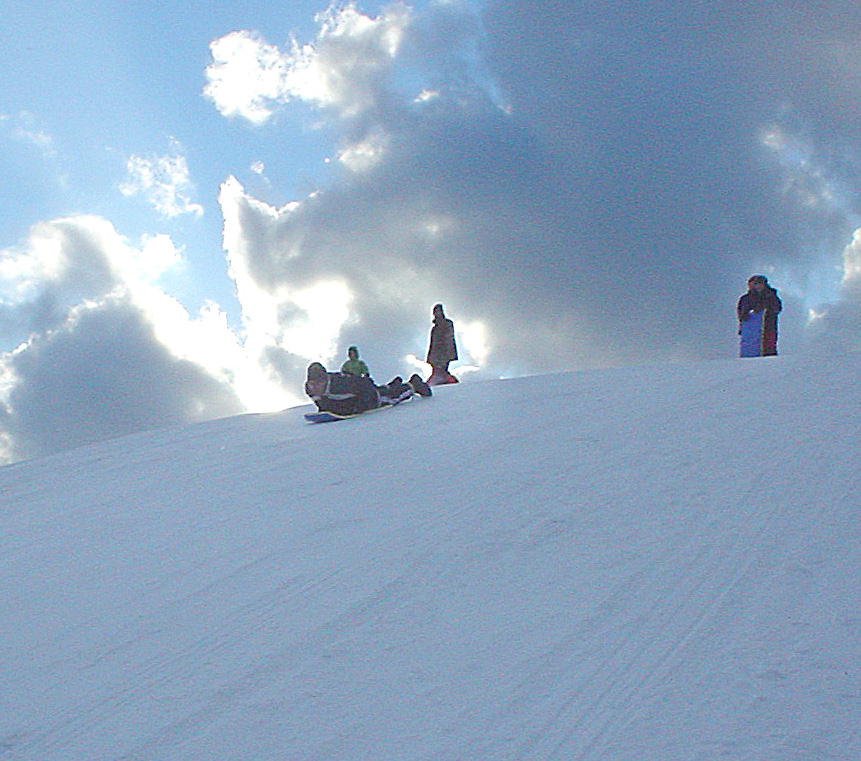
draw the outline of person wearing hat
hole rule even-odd
[[[359,353],[356,346],[350,346],[348,350],[348,358],[341,367],[341,372],[347,374],[359,376],[369,376],[369,370],[365,362],[359,359]]]
[[[433,325],[430,336],[430,342],[426,360],[432,367],[432,372],[428,380],[429,385],[438,385],[448,383],[457,383],[458,379],[449,372],[450,363],[458,359],[458,355],[453,321],[445,316],[442,304],[436,304],[433,308]]]
[[[740,357],[766,356],[777,356],[777,341],[778,337],[777,316],[782,309],[782,303],[775,289],[770,286],[765,275],[754,275],[748,279],[748,291],[740,297],[737,306],[737,313],[739,322],[740,348]]]
[[[398,376],[385,386],[377,386],[369,376],[358,376],[345,373],[329,372],[320,362],[313,362],[308,366],[305,387],[305,392],[315,403],[319,411],[324,411],[343,416],[358,414],[377,407],[395,404],[408,398],[416,393],[426,396],[431,396],[431,389],[416,375],[412,376],[409,383],[405,383]]]

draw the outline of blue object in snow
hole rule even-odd
[[[748,319],[740,323],[740,351],[739,356],[743,358],[752,357],[762,357],[764,324],[764,312],[749,312]]]
[[[339,415],[325,411],[319,411],[304,414],[304,419],[310,423],[316,424],[346,420],[382,410],[391,408],[412,398],[412,396],[396,400],[389,403],[385,403],[364,412],[348,415]]]

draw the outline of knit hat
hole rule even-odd
[[[327,374],[326,368],[319,362],[313,362],[308,366],[307,371],[307,379],[319,378],[324,378]]]

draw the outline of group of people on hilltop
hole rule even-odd
[[[328,372],[320,362],[314,362],[308,367],[305,391],[315,402],[319,410],[341,415],[355,414],[384,405],[397,403],[414,394],[428,396],[432,395],[431,386],[459,382],[449,369],[450,364],[458,359],[453,320],[446,317],[442,304],[433,306],[433,323],[426,360],[432,371],[426,382],[414,373],[406,383],[398,376],[384,386],[377,385],[372,379],[367,364],[360,358],[357,346],[349,346],[348,358],[341,367],[340,372]],[[764,275],[752,275],[748,281],[748,291],[739,298],[737,305],[741,357],[775,356],[777,352],[778,316],[782,309],[782,302]]]
[[[415,373],[405,383],[399,375],[385,385],[378,385],[372,380],[367,364],[360,358],[357,346],[349,346],[347,360],[342,364],[340,372],[329,372],[322,363],[314,362],[307,369],[305,392],[315,403],[319,410],[343,416],[352,415],[382,406],[396,404],[414,395],[432,396],[431,386],[447,383],[455,383],[459,380],[448,371],[450,363],[458,359],[453,322],[445,316],[442,304],[436,304],[433,309],[433,324],[427,358],[432,370],[427,382]]]

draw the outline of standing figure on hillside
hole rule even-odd
[[[369,371],[366,363],[359,358],[359,353],[356,346],[350,346],[348,350],[348,360],[344,362],[341,368],[341,373],[359,376],[369,376]]]
[[[777,315],[782,309],[782,303],[775,289],[769,285],[766,277],[762,275],[755,275],[748,279],[748,292],[741,296],[737,305],[737,312],[739,323],[740,349],[740,357],[777,356]]]
[[[430,343],[426,361],[432,368],[432,372],[427,382],[431,385],[437,385],[449,383],[457,383],[458,379],[449,372],[449,364],[458,359],[453,321],[447,318],[444,313],[442,304],[436,304],[433,308],[433,325],[430,336]]]

